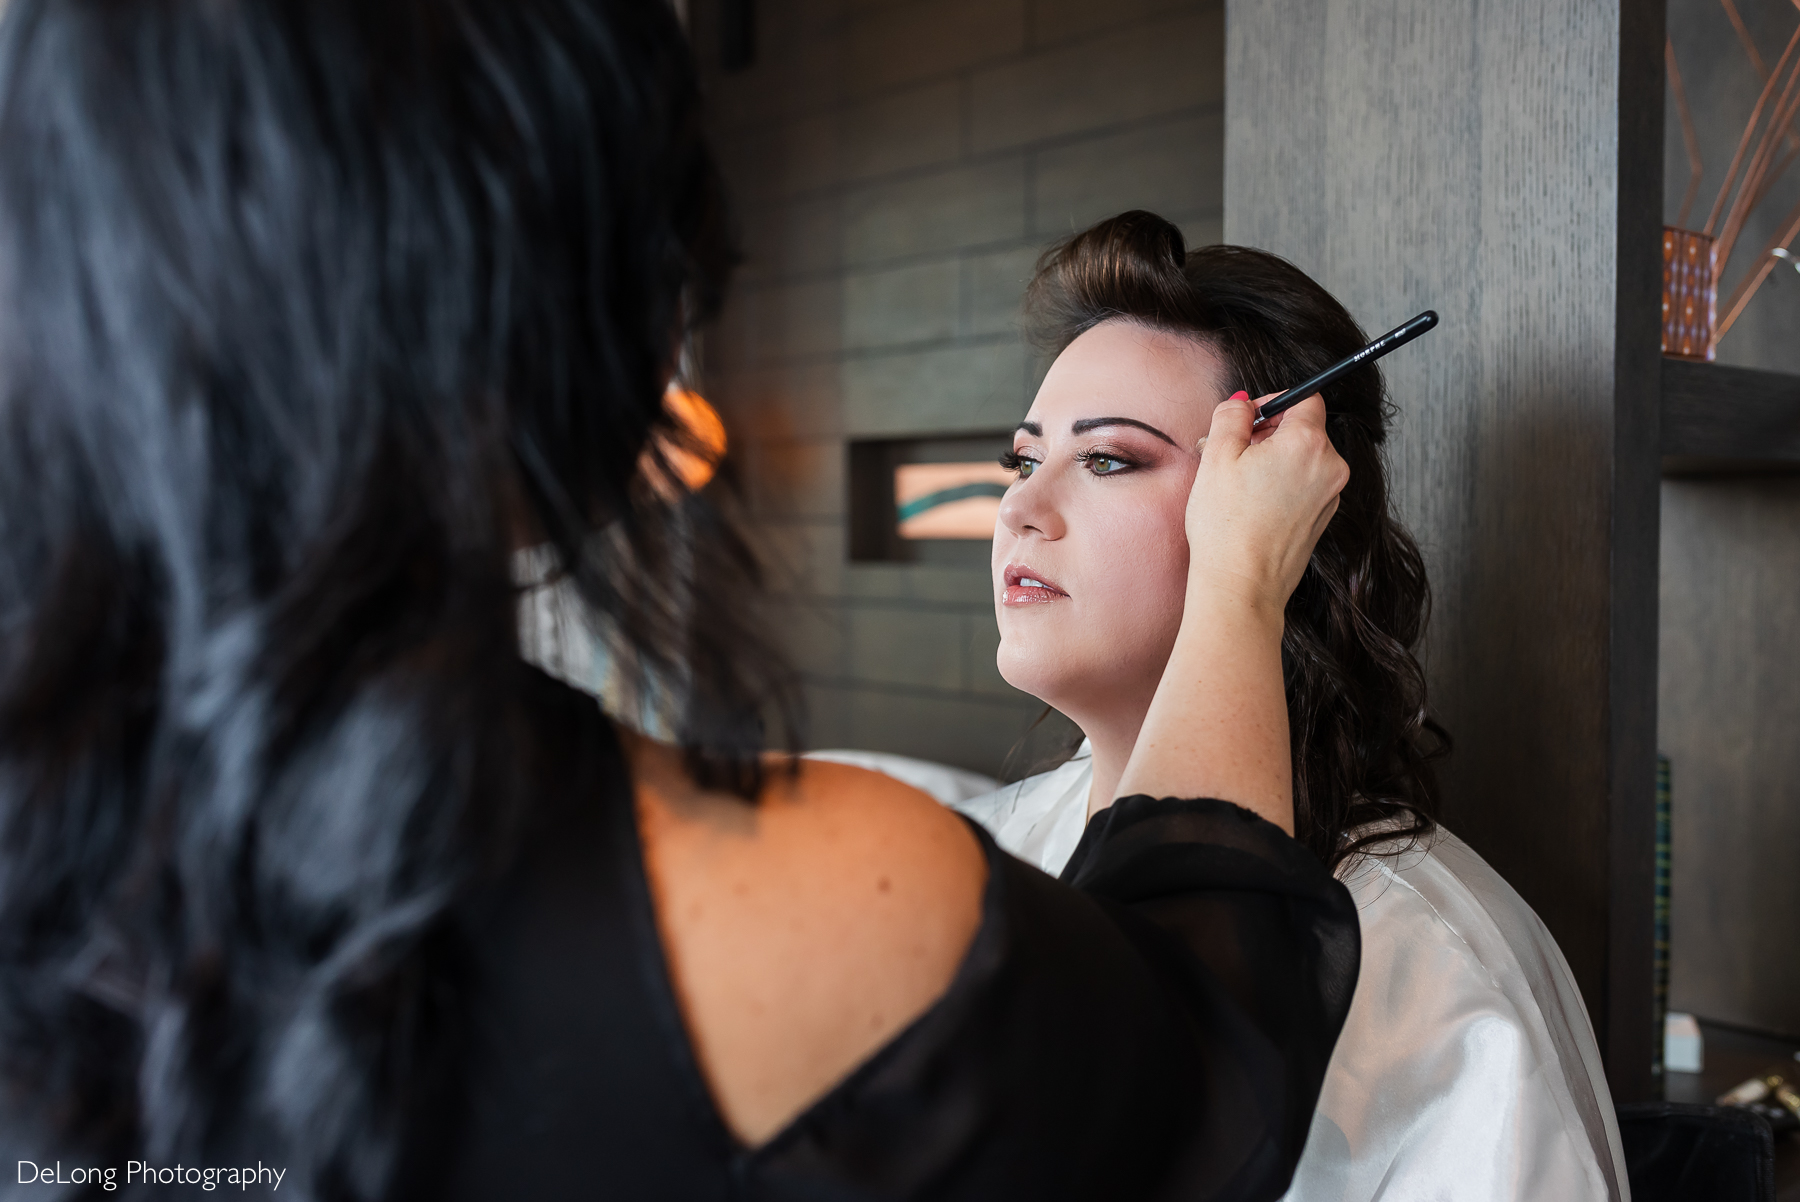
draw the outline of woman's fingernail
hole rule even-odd
[[[1249,398],[1247,391],[1239,390],[1227,399],[1234,401],[1241,399],[1248,400]]]

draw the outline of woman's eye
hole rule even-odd
[[[1036,461],[1030,459],[1015,452],[1004,452],[999,459],[999,463],[1004,469],[1014,472],[1020,480],[1030,476],[1037,465]]]
[[[1096,475],[1114,474],[1127,466],[1123,461],[1112,457],[1101,455],[1089,456],[1087,461],[1089,470]]]

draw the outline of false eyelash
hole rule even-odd
[[[1103,448],[1096,448],[1085,451],[1078,452],[1074,457],[1077,462],[1085,464],[1095,459],[1108,459],[1118,463],[1127,469],[1136,469],[1142,466],[1139,461],[1123,454]]]
[[[999,465],[1005,470],[1017,472],[1025,462],[1037,462],[1033,460],[1028,460],[1014,451],[1009,450],[1000,454],[998,458]]]

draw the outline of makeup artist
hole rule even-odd
[[[1253,447],[1246,402],[1221,405],[1193,492],[1187,614],[1145,728],[1072,883],[1055,883],[922,795],[874,774],[766,753],[764,716],[784,712],[783,672],[749,624],[750,558],[702,498],[668,499],[664,391],[678,334],[715,308],[723,281],[722,207],[685,40],[664,0],[11,0],[0,26],[0,1118],[0,1162],[275,1164],[300,1198],[1272,1199],[1287,1185],[1357,973],[1358,929],[1347,891],[1294,839],[1280,615],[1346,480],[1314,402]],[[542,544],[625,642],[633,670],[685,682],[675,744],[634,736],[520,658],[511,565],[518,546]]]

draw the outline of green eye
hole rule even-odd
[[[1010,450],[999,457],[999,463],[1004,469],[1015,473],[1020,480],[1024,479],[1030,476],[1037,465],[1035,461]]]
[[[1096,475],[1114,474],[1126,466],[1121,460],[1106,456],[1092,456],[1088,461],[1090,469]]]

